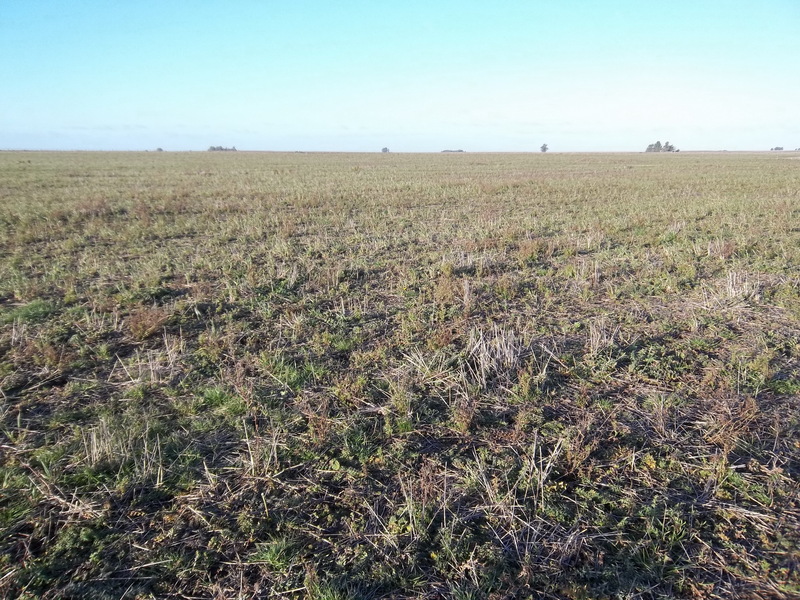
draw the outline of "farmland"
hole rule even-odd
[[[0,596],[29,598],[308,598],[320,600],[371,598],[791,598],[800,591],[800,153],[558,154],[1,153],[0,174]]]

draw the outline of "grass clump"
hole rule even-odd
[[[46,300],[36,299],[30,302],[3,312],[0,316],[0,323],[7,324],[17,322],[21,324],[34,324],[45,320],[57,310],[56,306]]]

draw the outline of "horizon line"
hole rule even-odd
[[[167,150],[163,149],[60,149],[36,148],[0,148],[0,152],[59,153],[169,153],[217,153],[221,154],[242,153],[261,153],[284,154],[300,153],[305,154],[661,154],[704,153],[785,153],[800,152],[800,148],[791,149],[743,150],[712,149],[680,150],[672,152],[648,152],[644,150],[549,150],[545,153],[538,150],[422,150],[405,150],[384,152],[380,150],[375,151],[359,150],[265,150],[241,149],[216,151],[195,149]]]

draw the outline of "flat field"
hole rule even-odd
[[[2,153],[0,167],[0,595],[11,598],[306,598],[326,600],[373,598],[797,598],[800,594],[800,158],[796,153],[732,154],[510,154]]]

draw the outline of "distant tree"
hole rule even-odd
[[[548,150],[549,149],[547,144],[545,143],[540,147],[540,151],[545,154]]]
[[[230,148],[225,147],[221,146],[210,146],[207,151],[237,151],[236,147],[234,146]]]
[[[388,147],[383,147],[381,151],[383,153],[389,153],[390,151]]]
[[[159,152],[163,152],[163,148],[160,147],[155,151]]]
[[[680,152],[670,142],[666,142],[662,147],[661,141],[657,141],[657,142],[653,144],[649,144],[647,147],[646,152]]]
[[[783,151],[784,149],[785,148],[781,147],[775,146],[777,147],[771,148],[771,151]]]

